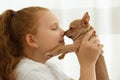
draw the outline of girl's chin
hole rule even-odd
[[[66,45],[65,44],[64,42],[60,42],[56,45],[52,46],[50,50],[52,50],[62,45]]]
[[[58,44],[50,47],[51,49],[49,50],[52,50],[59,46],[61,44]]]

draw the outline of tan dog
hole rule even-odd
[[[84,33],[85,34],[92,28],[89,23],[90,18],[88,13],[86,12],[83,17],[82,19],[75,20],[72,22],[71,23],[69,28],[70,29],[66,31],[65,34],[65,35],[73,40],[73,44],[65,45],[63,44],[65,43],[62,43],[48,54],[49,57],[55,56],[56,55],[61,54],[61,56],[59,56],[59,60],[60,59],[64,58],[65,54],[69,52],[77,52],[77,51],[79,48],[82,40],[80,40],[84,37]],[[104,57],[101,55],[103,54],[101,54],[96,64],[96,76],[97,80],[109,80],[107,71],[106,66],[104,61]],[[93,35],[91,37],[95,35],[93,33]]]

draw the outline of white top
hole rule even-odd
[[[67,76],[54,65],[56,64],[49,63],[47,62],[44,64],[37,62],[36,62],[32,60],[27,58],[23,58],[18,64],[15,70],[17,75],[17,79],[15,80],[70,80],[72,79]]]

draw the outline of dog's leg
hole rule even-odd
[[[60,55],[64,57],[65,54],[69,52],[72,52],[76,51],[77,48],[76,47],[74,44],[71,44],[67,45],[59,46],[50,52],[49,53],[48,57],[49,55],[50,57],[58,55],[64,53],[63,55]]]
[[[57,58],[62,59],[64,58],[66,53],[63,53]]]
[[[109,80],[109,78],[106,66],[105,62],[104,57],[101,53],[96,63],[96,80]]]
[[[79,47],[81,42],[81,38],[75,41],[74,42],[74,43],[70,45],[66,45],[65,49],[62,54],[57,58],[62,59],[63,59],[66,53],[71,52],[77,52],[77,50]]]
[[[77,46],[74,44],[69,44],[71,45],[66,45],[66,47],[65,47],[63,52],[62,53],[58,58],[61,59],[63,59],[66,53],[71,52],[75,52],[77,50]]]

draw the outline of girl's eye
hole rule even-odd
[[[58,27],[54,27],[53,29],[52,27],[52,30],[56,30],[57,28]]]
[[[56,25],[55,24],[52,28],[52,30],[57,30],[58,26]]]

